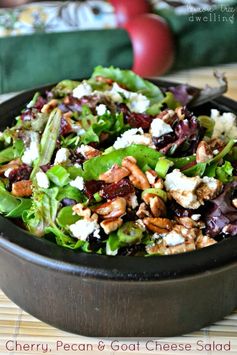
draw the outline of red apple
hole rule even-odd
[[[143,14],[129,21],[126,25],[126,29],[128,32],[132,43],[134,55],[133,70],[138,74],[142,76],[156,76],[164,74],[172,65],[174,58],[174,43],[171,31],[164,19],[157,15],[151,14]]]
[[[150,12],[151,8],[150,4],[148,0],[110,0],[110,2],[113,6],[114,7],[117,21],[117,25],[120,27],[124,27],[128,21],[134,18],[139,15]]]

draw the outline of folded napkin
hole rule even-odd
[[[23,90],[50,83],[54,83],[66,78],[82,78],[90,75],[94,67],[100,64],[105,66],[112,65],[124,68],[131,68],[133,60],[132,46],[129,38],[127,32],[121,29],[111,30],[96,30],[56,33],[36,34],[24,36],[4,37],[0,38],[0,93]]]

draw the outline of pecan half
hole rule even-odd
[[[129,175],[130,173],[127,169],[116,164],[114,164],[108,171],[104,173],[99,176],[99,180],[102,180],[106,182],[107,183],[114,183],[118,182]]]
[[[148,229],[155,233],[161,234],[166,233],[167,233],[172,230],[173,225],[172,221],[166,218],[155,218],[147,217],[143,219],[143,222]]]
[[[197,239],[196,241],[196,245],[197,249],[203,248],[217,243],[213,238],[206,236],[200,235]]]
[[[29,180],[22,180],[17,182],[16,182],[12,184],[12,194],[17,197],[28,197],[32,195],[32,182]]]
[[[116,230],[122,225],[123,221],[121,218],[110,218],[101,222],[100,224],[106,234],[108,234]]]
[[[130,173],[129,178],[132,183],[135,187],[139,189],[144,190],[150,187],[149,181],[148,180],[146,176],[142,171],[137,165],[136,163],[136,159],[130,156],[127,157],[122,160],[122,166],[127,169]]]
[[[104,218],[116,218],[121,216],[125,214],[126,210],[126,199],[122,198],[123,197],[118,197],[114,199],[101,205],[95,209],[95,212],[100,215]]]

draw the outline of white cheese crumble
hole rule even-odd
[[[132,209],[136,209],[139,205],[138,200],[136,194],[131,194],[133,195],[130,195],[129,199],[129,203]]]
[[[81,98],[84,96],[88,96],[92,94],[92,87],[85,81],[81,81],[83,82],[79,84],[73,91],[73,97],[80,99]]]
[[[219,181],[216,179],[212,177],[205,176],[202,178],[202,182],[206,184],[209,189],[212,190],[216,191],[218,189],[219,185]]]
[[[21,158],[22,162],[26,164],[31,166],[35,160],[39,158],[39,137],[38,133],[34,132],[32,132],[30,136],[31,140],[30,145],[25,151],[22,157]]]
[[[105,114],[107,111],[108,113],[111,112],[107,109],[106,105],[102,104],[98,104],[100,105],[96,106],[96,111],[99,116],[101,116]]]
[[[212,138],[221,138],[227,141],[232,138],[235,139],[237,138],[237,134],[236,115],[232,113],[228,112],[222,114],[217,110],[212,108],[211,113],[211,117],[214,121],[214,127],[213,129]]]
[[[127,105],[131,111],[138,113],[144,113],[148,108],[150,104],[150,100],[147,97],[140,93],[133,92],[126,90],[121,87],[116,83],[113,83],[111,90],[105,92],[106,95],[110,96],[113,101],[121,103],[125,97],[126,101],[127,99]]]
[[[120,136],[122,137],[118,137],[113,146],[116,150],[117,149],[125,148],[133,144],[139,144],[148,146],[152,144],[151,138],[149,135],[145,135],[143,129],[141,128],[134,128],[125,132]]]
[[[76,188],[80,190],[83,190],[84,188],[84,179],[82,177],[78,176],[77,176],[75,180],[71,181],[70,184],[71,186]]]
[[[186,176],[177,169],[176,169],[166,176],[165,184],[166,190],[170,192],[173,198],[184,208],[197,209],[201,204],[196,194],[196,188],[201,184],[202,180],[199,176],[191,177]]]
[[[70,151],[66,148],[61,148],[57,151],[54,163],[54,165],[63,164],[61,163],[66,163],[68,160],[70,155]]]
[[[49,188],[50,182],[49,184],[49,180],[47,176],[43,171],[40,171],[36,173],[36,179],[37,185],[41,188],[45,188],[45,189]]]
[[[191,214],[191,219],[195,221],[197,221],[201,218],[201,214],[193,214],[192,216]]]
[[[183,174],[180,170],[176,169],[175,168],[172,172],[166,175],[165,186],[168,191],[175,190],[190,191],[194,191],[200,184],[202,180],[199,176],[192,177],[188,177]]]
[[[69,226],[69,228],[74,237],[81,240],[86,241],[87,237],[91,234],[93,233],[98,239],[99,226],[97,222],[95,221],[91,221],[80,219],[82,220],[79,220],[75,223]]]
[[[176,231],[172,230],[174,231],[169,232],[166,236],[163,237],[164,240],[168,246],[174,246],[184,243],[185,241],[184,237],[176,232]]]
[[[151,128],[150,131],[153,137],[157,137],[157,138],[165,134],[172,132],[173,130],[169,124],[165,123],[162,119],[157,118],[153,120],[151,124]]]

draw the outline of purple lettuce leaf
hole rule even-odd
[[[232,236],[237,235],[237,209],[233,206],[232,201],[235,196],[237,192],[237,181],[233,181],[225,186],[224,190],[218,197],[207,203],[206,207],[204,209],[204,213],[206,226],[207,230],[207,234],[213,237],[215,237],[222,233],[228,235]]]

